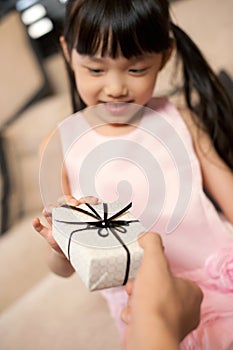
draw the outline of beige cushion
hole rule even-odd
[[[0,328],[1,350],[49,350],[53,349],[60,350],[120,350],[121,346],[115,326],[109,314],[107,306],[105,301],[98,292],[89,292],[82,283],[77,274],[68,279],[64,279],[55,275],[49,274],[17,302],[0,315]]]
[[[4,190],[4,180],[2,170],[1,163],[0,165],[0,195],[1,205],[3,205],[2,202],[3,202]],[[2,208],[0,205],[0,234],[4,226],[3,221],[3,215]]]
[[[12,124],[4,131],[4,145],[7,152],[8,171],[10,176],[11,190],[9,197],[10,204],[8,206],[11,212],[10,216],[12,220],[22,215],[42,208],[42,204],[39,187],[39,146],[44,137],[56,127],[57,123],[67,117],[71,112],[68,94],[62,94],[56,96],[47,98],[29,108]]]
[[[12,11],[1,19],[0,34],[1,61],[0,70],[0,104],[1,108],[0,127],[22,107],[41,89],[45,82],[45,79],[42,73],[42,70],[32,49],[24,26],[21,21],[19,15],[16,11]]]
[[[39,214],[37,213],[33,213],[35,214],[18,221],[7,233],[0,237],[0,278],[1,282],[0,289],[0,311],[6,308],[10,305],[41,279],[49,270],[47,264],[48,247],[46,241],[35,232],[32,226],[32,217]]]

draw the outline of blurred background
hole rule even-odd
[[[6,15],[11,11],[15,10],[22,16],[20,16],[23,23],[26,27],[30,38],[32,39],[32,43],[34,44],[34,40],[40,51],[43,57],[47,57],[49,55],[54,53],[57,49],[57,35],[60,31],[62,27],[62,24],[65,12],[65,4],[68,0],[39,0],[41,1],[33,0],[0,0],[0,18],[2,18]]]
[[[108,314],[105,303],[97,293],[88,293],[76,274],[67,281],[50,273],[47,266],[47,247],[43,239],[33,231],[31,222],[34,216],[41,216],[42,205],[39,187],[39,168],[38,151],[41,140],[62,120],[71,114],[71,106],[69,96],[69,87],[64,63],[59,44],[59,36],[62,30],[66,0],[0,0],[0,340],[0,350],[42,350],[52,349],[106,349],[120,349],[116,331]],[[198,45],[225,86],[233,101],[233,47],[232,43],[233,23],[233,0],[171,0],[171,10],[174,21],[184,29]],[[174,75],[175,55],[159,77],[155,94],[162,95],[168,92],[175,103],[182,103],[182,97],[180,93],[180,70]]]

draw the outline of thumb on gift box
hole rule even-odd
[[[57,201],[60,206],[65,204],[73,206],[78,206],[78,205],[86,203],[94,205],[98,203],[99,201],[100,200],[96,197],[92,196],[81,197],[80,199],[76,199],[76,198],[70,195],[65,195],[61,197]]]

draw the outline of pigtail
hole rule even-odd
[[[205,131],[209,135],[218,154],[233,171],[233,148],[232,144],[233,128],[233,107],[229,97],[226,92],[223,86],[204,58],[200,51],[194,43],[185,32],[172,22],[171,24],[171,29],[173,32],[176,42],[178,56],[181,58],[183,65],[183,70],[184,84],[183,88],[187,107],[194,112],[198,119],[199,120],[195,120]]]

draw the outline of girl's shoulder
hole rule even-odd
[[[193,146],[194,150],[199,162],[203,180],[203,185],[209,194],[216,202],[228,220],[233,224],[232,196],[233,180],[233,172],[222,159],[217,152],[209,135],[205,132],[203,127],[200,126],[195,122],[196,118],[189,110],[184,108],[179,110],[181,116],[186,124],[192,138]]]
[[[172,119],[174,115],[179,118],[185,123],[187,127],[192,129],[193,127],[192,123],[193,119],[193,116],[188,108],[177,106],[166,97],[160,96],[158,97],[152,97],[147,104],[147,107],[158,112],[163,114],[166,115]]]
[[[148,102],[147,107],[148,107],[162,115],[168,120],[170,121],[170,123],[178,127],[179,124],[182,129],[187,129],[187,132],[190,134],[191,138],[195,138],[194,137],[197,133],[198,129],[197,125],[194,121],[196,117],[192,114],[188,108],[181,107],[177,106],[166,97],[154,97]]]
[[[182,125],[186,127],[194,142],[196,142],[202,138],[206,138],[206,134],[197,122],[198,119],[195,114],[186,107],[177,106],[166,97],[153,97],[148,103],[148,107],[159,112],[167,116],[170,121],[176,123],[178,119]]]
[[[203,163],[204,159],[208,159],[209,161],[213,161],[219,163],[219,160],[217,161],[216,151],[215,151],[210,138],[204,130],[204,128],[196,121],[198,120],[197,116],[186,107],[180,107],[176,106],[168,99],[164,97],[154,97],[149,101],[148,106],[153,109],[163,114],[166,119],[171,123],[176,131],[180,131],[182,138],[186,140],[190,144],[198,159],[200,163]]]
[[[188,108],[182,107],[177,107],[177,109],[180,115],[188,130],[193,140],[193,141],[197,140],[197,134],[199,133],[200,129],[195,121],[196,117],[195,116]]]
[[[214,147],[213,149],[212,141],[206,132],[205,132],[203,127],[199,124],[198,124],[196,115],[187,108],[182,107],[184,108],[179,108],[179,113],[185,124],[187,128],[188,129],[192,139],[195,151],[200,161],[201,156],[202,157],[208,157],[212,158],[214,152],[215,155]]]

